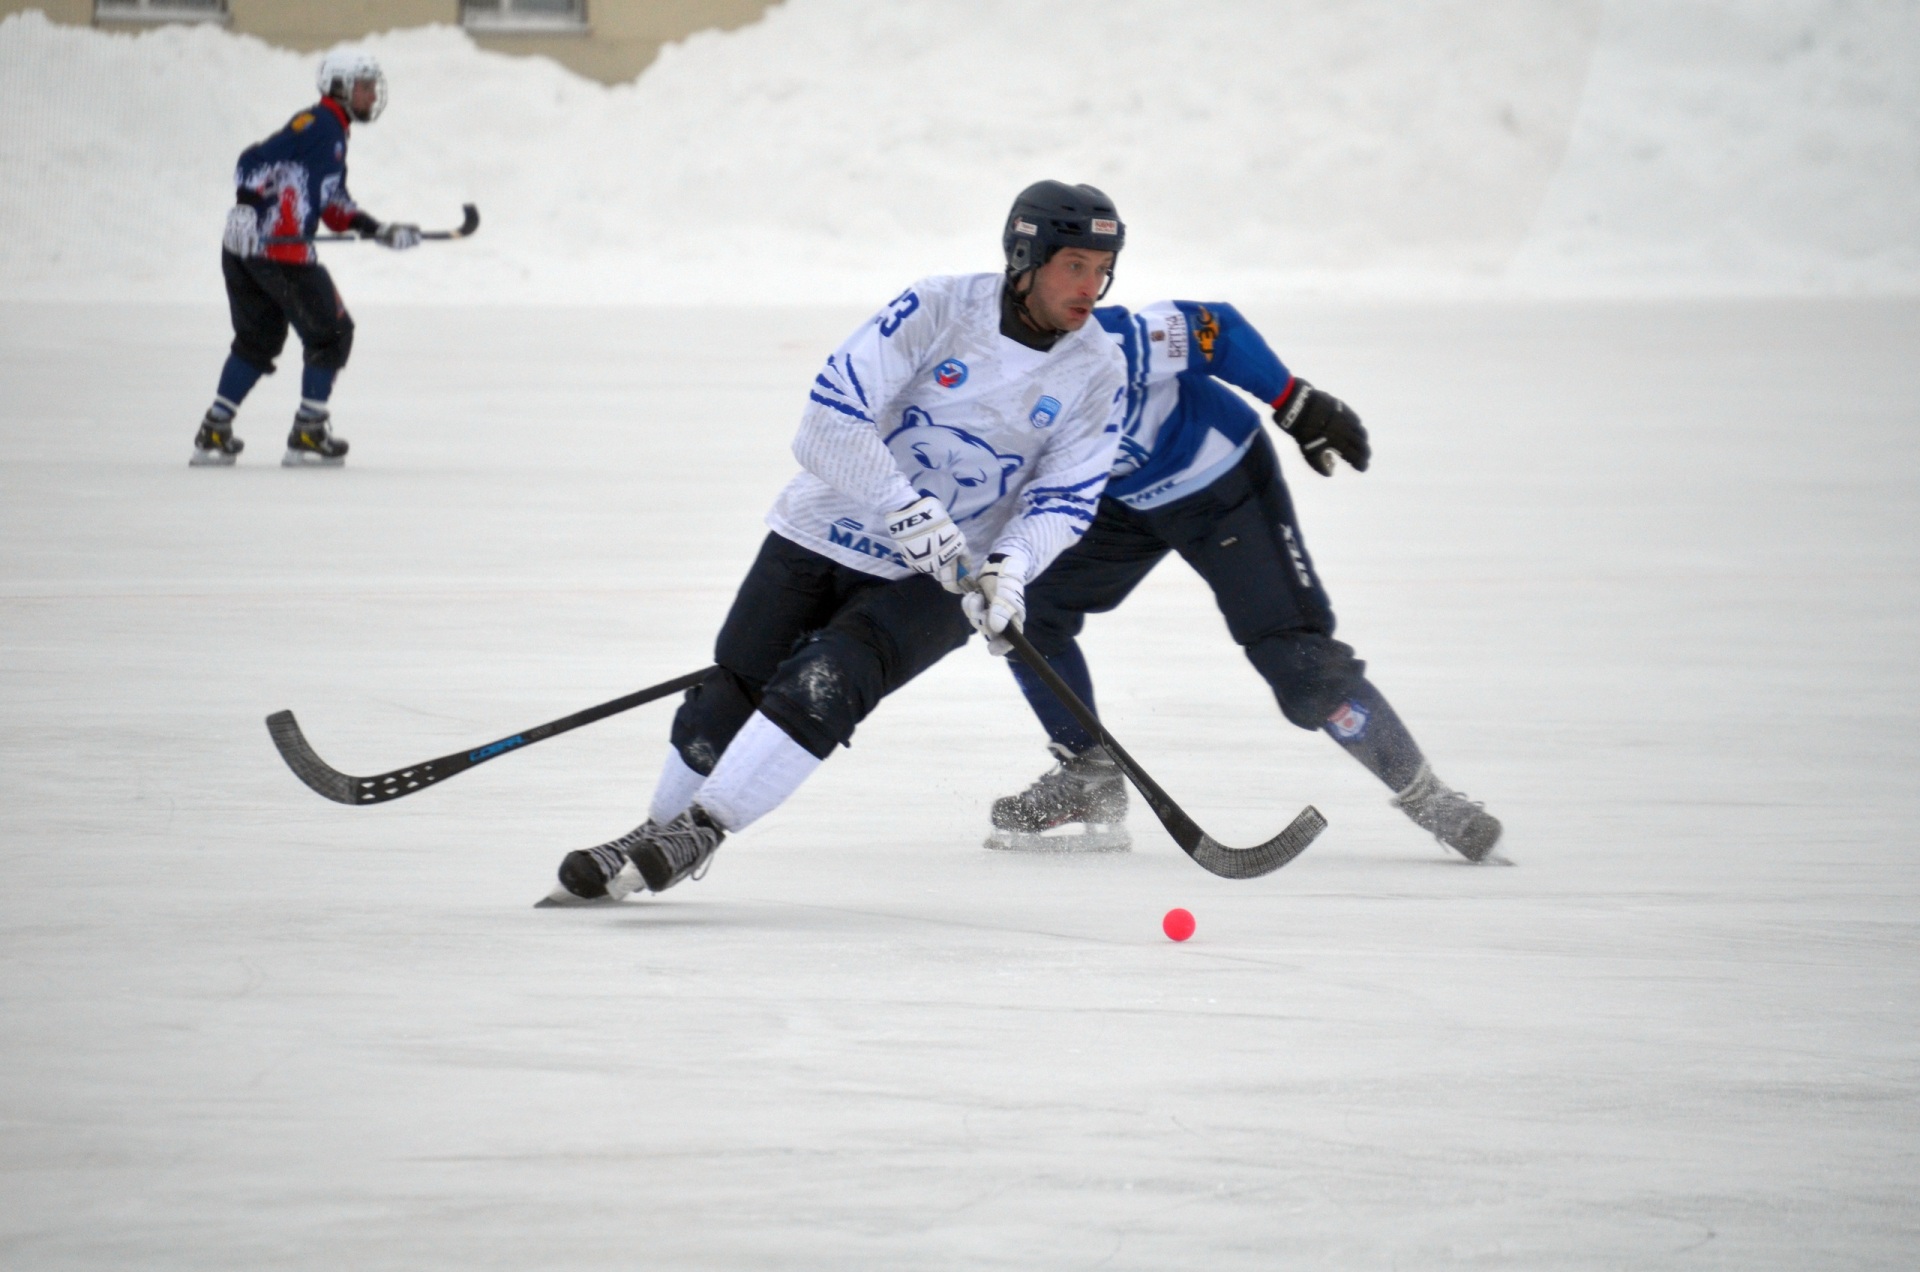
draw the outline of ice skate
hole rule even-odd
[[[633,864],[649,890],[658,893],[689,877],[697,880],[704,876],[726,833],[696,804],[664,825],[650,822],[641,828],[639,842],[628,849]]]
[[[650,819],[628,834],[593,848],[569,852],[558,869],[558,884],[547,897],[536,903],[536,908],[612,904],[622,900],[641,886],[641,878],[628,855],[656,825]]]
[[[201,424],[194,440],[194,452],[189,461],[190,466],[232,466],[244,448],[244,442],[233,434],[233,418],[219,419],[210,411]]]
[[[1391,800],[1417,825],[1433,834],[1440,843],[1458,852],[1470,862],[1503,861],[1492,855],[1504,829],[1499,820],[1486,812],[1482,803],[1470,799],[1441,782],[1427,765],[1423,764],[1413,781]]]
[[[315,412],[303,406],[296,416],[294,426],[288,437],[287,448],[281,464],[286,467],[325,466],[342,467],[350,443],[331,435],[329,414],[323,411]]]
[[[1077,755],[1056,743],[1048,746],[1060,763],[1020,794],[996,799],[990,814],[994,828],[983,845],[991,849],[1042,852],[1114,852],[1130,850],[1130,837],[1124,825],[1127,806],[1126,780],[1104,747],[1096,745]]]

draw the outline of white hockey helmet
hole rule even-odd
[[[387,83],[383,71],[371,53],[356,48],[338,48],[327,53],[321,61],[316,78],[320,94],[339,103],[361,122],[370,122],[378,118],[387,102]],[[364,114],[354,111],[351,104],[354,84],[369,80],[375,85],[373,102]]]

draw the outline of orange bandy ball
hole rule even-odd
[[[1174,908],[1166,913],[1163,919],[1163,930],[1167,937],[1177,942],[1185,941],[1193,935],[1196,929],[1196,921],[1192,913],[1183,908]]]

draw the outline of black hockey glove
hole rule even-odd
[[[1345,403],[1297,378],[1289,393],[1275,403],[1274,423],[1295,439],[1308,463],[1324,476],[1332,476],[1336,455],[1358,471],[1365,472],[1371,459],[1368,435],[1359,418]]]

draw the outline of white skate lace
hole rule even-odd
[[[656,827],[651,837],[677,875],[698,863],[689,877],[697,882],[709,870],[718,844],[715,834],[688,818],[683,826],[680,818],[664,827]]]
[[[1428,766],[1424,765],[1405,790],[1395,795],[1392,802],[1405,811],[1416,824],[1443,839],[1446,835],[1459,833],[1474,815],[1484,809],[1484,802],[1471,799],[1441,782]]]
[[[616,876],[629,860],[633,849],[643,842],[650,831],[656,829],[655,823],[649,819],[635,829],[616,839],[586,850],[600,867],[604,879],[611,880]]]

